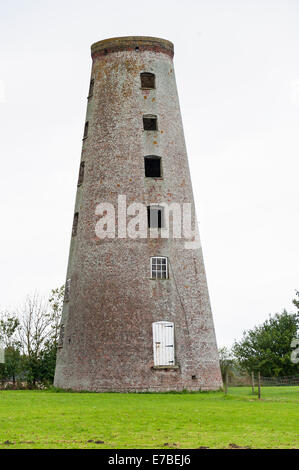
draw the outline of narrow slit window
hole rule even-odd
[[[157,123],[157,116],[151,115],[145,115],[147,116],[143,116],[143,124],[144,130],[153,131],[154,131],[158,130]]]
[[[77,211],[74,215],[72,231],[72,236],[76,236],[77,234],[78,222],[79,214]]]
[[[152,324],[153,338],[154,365],[162,367],[165,366],[170,367],[175,365],[175,355],[174,332],[174,323],[167,321],[159,321]]]
[[[159,206],[148,206],[147,209],[148,223],[148,227],[151,228],[163,228],[164,226],[164,208]]]
[[[88,98],[92,96],[93,95],[94,83],[94,79],[91,79],[90,84],[88,96]]]
[[[88,120],[85,124],[84,131],[84,135],[83,137],[84,139],[87,138],[88,134],[88,128],[89,124]]]
[[[155,75],[152,73],[145,72],[140,74],[141,82],[141,88],[146,89],[154,89],[155,87]]]
[[[79,186],[83,183],[84,179],[84,173],[85,163],[83,160],[80,164],[78,180],[78,186]]]
[[[151,257],[151,264],[150,262],[151,270],[151,278],[154,279],[168,279],[168,261],[167,257]]]
[[[145,175],[145,177],[161,177],[161,158],[157,156],[151,155],[149,155],[144,157]]]

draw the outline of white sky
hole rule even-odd
[[[299,286],[299,184],[299,138],[299,2],[295,0],[221,0],[156,0],[140,1],[62,0],[40,1],[2,0],[0,5],[0,146],[1,158],[0,185],[1,225],[0,238],[1,288],[0,307],[5,308],[19,304],[27,294],[36,289],[45,294],[64,283],[66,271],[91,64],[90,43],[106,38],[127,35],[145,35],[161,37],[173,41],[175,46],[174,62],[188,152],[217,337],[219,346],[231,345],[234,339],[239,339],[243,331],[265,320],[269,313],[280,312],[284,307],[293,311],[291,300]]]

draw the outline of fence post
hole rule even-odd
[[[258,373],[258,397],[260,400],[261,396],[261,385],[260,374],[260,370]]]
[[[253,370],[251,374],[252,388],[252,394],[254,394],[254,374]]]
[[[226,369],[225,378],[225,395],[227,395],[228,383],[228,369]]]

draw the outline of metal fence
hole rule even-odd
[[[295,375],[296,376],[271,377],[265,377],[261,376],[260,381],[261,379],[261,385],[264,386],[294,386],[299,385],[299,375]]]
[[[260,381],[262,386],[299,386],[299,375],[292,375],[294,376],[270,377],[260,376]],[[229,375],[228,380],[228,386],[252,386],[252,375]],[[254,372],[254,381],[256,385],[258,382],[258,374]]]

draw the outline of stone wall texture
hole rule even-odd
[[[92,70],[91,75],[94,85],[87,107],[88,135],[84,138],[81,161],[84,165],[84,181],[78,186],[74,213],[79,213],[76,233],[71,239],[67,279],[71,279],[69,297],[65,299],[62,320],[64,334],[58,352],[54,385],[74,390],[115,391],[215,390],[222,386],[216,341],[201,248],[186,250],[184,238],[110,238],[100,239],[96,236],[95,227],[99,217],[94,210],[100,202],[111,202],[117,209],[118,195],[126,195],[128,205],[135,201],[145,204],[165,202],[194,203],[173,64],[173,44],[162,39],[143,37],[106,39],[92,46]],[[152,322],[163,320],[174,322],[176,368],[154,368],[153,353]],[[169,261],[169,280],[152,280],[150,274],[150,256],[167,256]],[[162,160],[162,178],[145,178],[144,155],[159,155]],[[146,114],[158,115],[158,131],[144,131],[142,117]],[[155,73],[156,89],[142,89],[140,79],[141,72]]]

